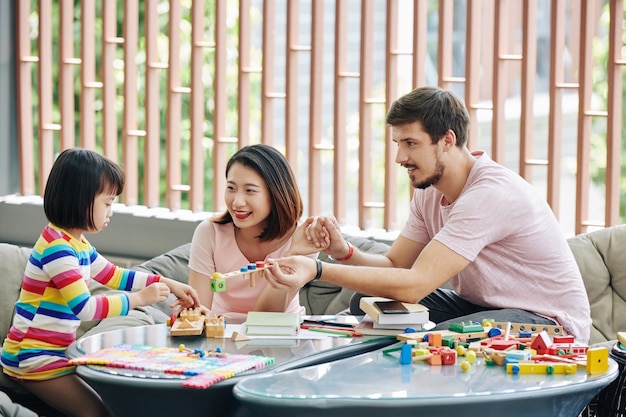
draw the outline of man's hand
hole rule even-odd
[[[271,259],[272,266],[264,270],[264,275],[268,282],[275,288],[287,291],[292,290],[298,290],[314,278],[317,272],[317,268],[316,261],[310,258],[302,256],[291,256],[278,259]]]
[[[326,216],[324,217],[319,217],[315,223],[308,229],[311,233],[312,238],[315,242],[319,239],[325,239],[330,243],[322,251],[335,259],[342,259],[349,255],[350,247],[345,240],[342,233],[338,222],[334,216]]]

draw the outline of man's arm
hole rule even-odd
[[[470,262],[434,239],[425,246],[418,257],[410,268],[374,266],[359,266],[332,264],[323,263],[321,279],[364,294],[386,297],[408,302],[417,302],[464,269]],[[267,278],[270,283],[280,288],[289,287],[300,287],[312,279],[317,274],[317,267],[315,261],[302,257],[288,257],[276,260],[274,266],[268,271]],[[411,256],[402,254],[402,250],[415,243],[403,238],[388,252],[388,257],[396,262],[406,262]],[[367,256],[371,260],[375,257]]]
[[[311,226],[305,230],[308,240],[315,242],[319,246],[325,243],[326,247],[321,249],[327,254],[335,259],[339,259],[342,264],[350,265],[408,268],[413,264],[425,246],[425,244],[418,243],[400,236],[395,240],[390,249],[385,255],[373,254],[362,252],[356,248],[352,248],[352,253],[349,257],[347,256],[350,252],[350,244],[344,239],[337,221],[332,215],[327,217],[320,217],[311,221],[306,221]],[[343,261],[346,257],[349,258]]]

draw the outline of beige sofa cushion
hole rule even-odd
[[[593,325],[591,331],[590,345],[616,339],[616,332],[621,331],[626,331],[626,225],[619,225],[569,238],[568,242],[579,266],[590,302]]]
[[[15,305],[20,293],[21,285],[26,264],[30,253],[30,249],[4,243],[0,243],[0,335],[2,338],[1,343],[6,335],[11,324],[14,313]]]

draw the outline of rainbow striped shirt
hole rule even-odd
[[[84,237],[80,241],[61,229],[49,223],[42,232],[31,253],[26,269],[19,298],[16,304],[13,323],[2,346],[1,361],[5,373],[16,378],[30,380],[46,380],[74,372],[74,367],[68,365],[65,350],[76,338],[76,331],[82,320],[99,320],[109,317],[127,315],[129,310],[128,294],[91,296],[88,286],[90,278],[110,288],[127,291],[137,290],[160,280],[160,276],[130,270],[115,266],[98,253]]]

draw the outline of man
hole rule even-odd
[[[416,88],[393,103],[386,117],[393,141],[398,145],[396,162],[406,169],[415,190],[407,223],[385,256],[367,254],[354,249],[343,239],[335,218],[320,218],[311,228],[312,240],[331,239],[326,252],[341,264],[324,264],[323,271],[313,260],[302,257],[279,258],[266,276],[276,287],[300,287],[315,277],[365,294],[387,297],[407,302],[419,302],[429,308],[431,319],[445,330],[451,322],[480,321],[485,318],[519,323],[557,324],[583,344],[589,340],[591,322],[589,302],[579,270],[560,227],[548,205],[523,178],[493,161],[483,152],[470,152],[466,147],[469,115],[462,101],[453,93],[434,87]],[[454,291],[437,289],[448,280]]]

